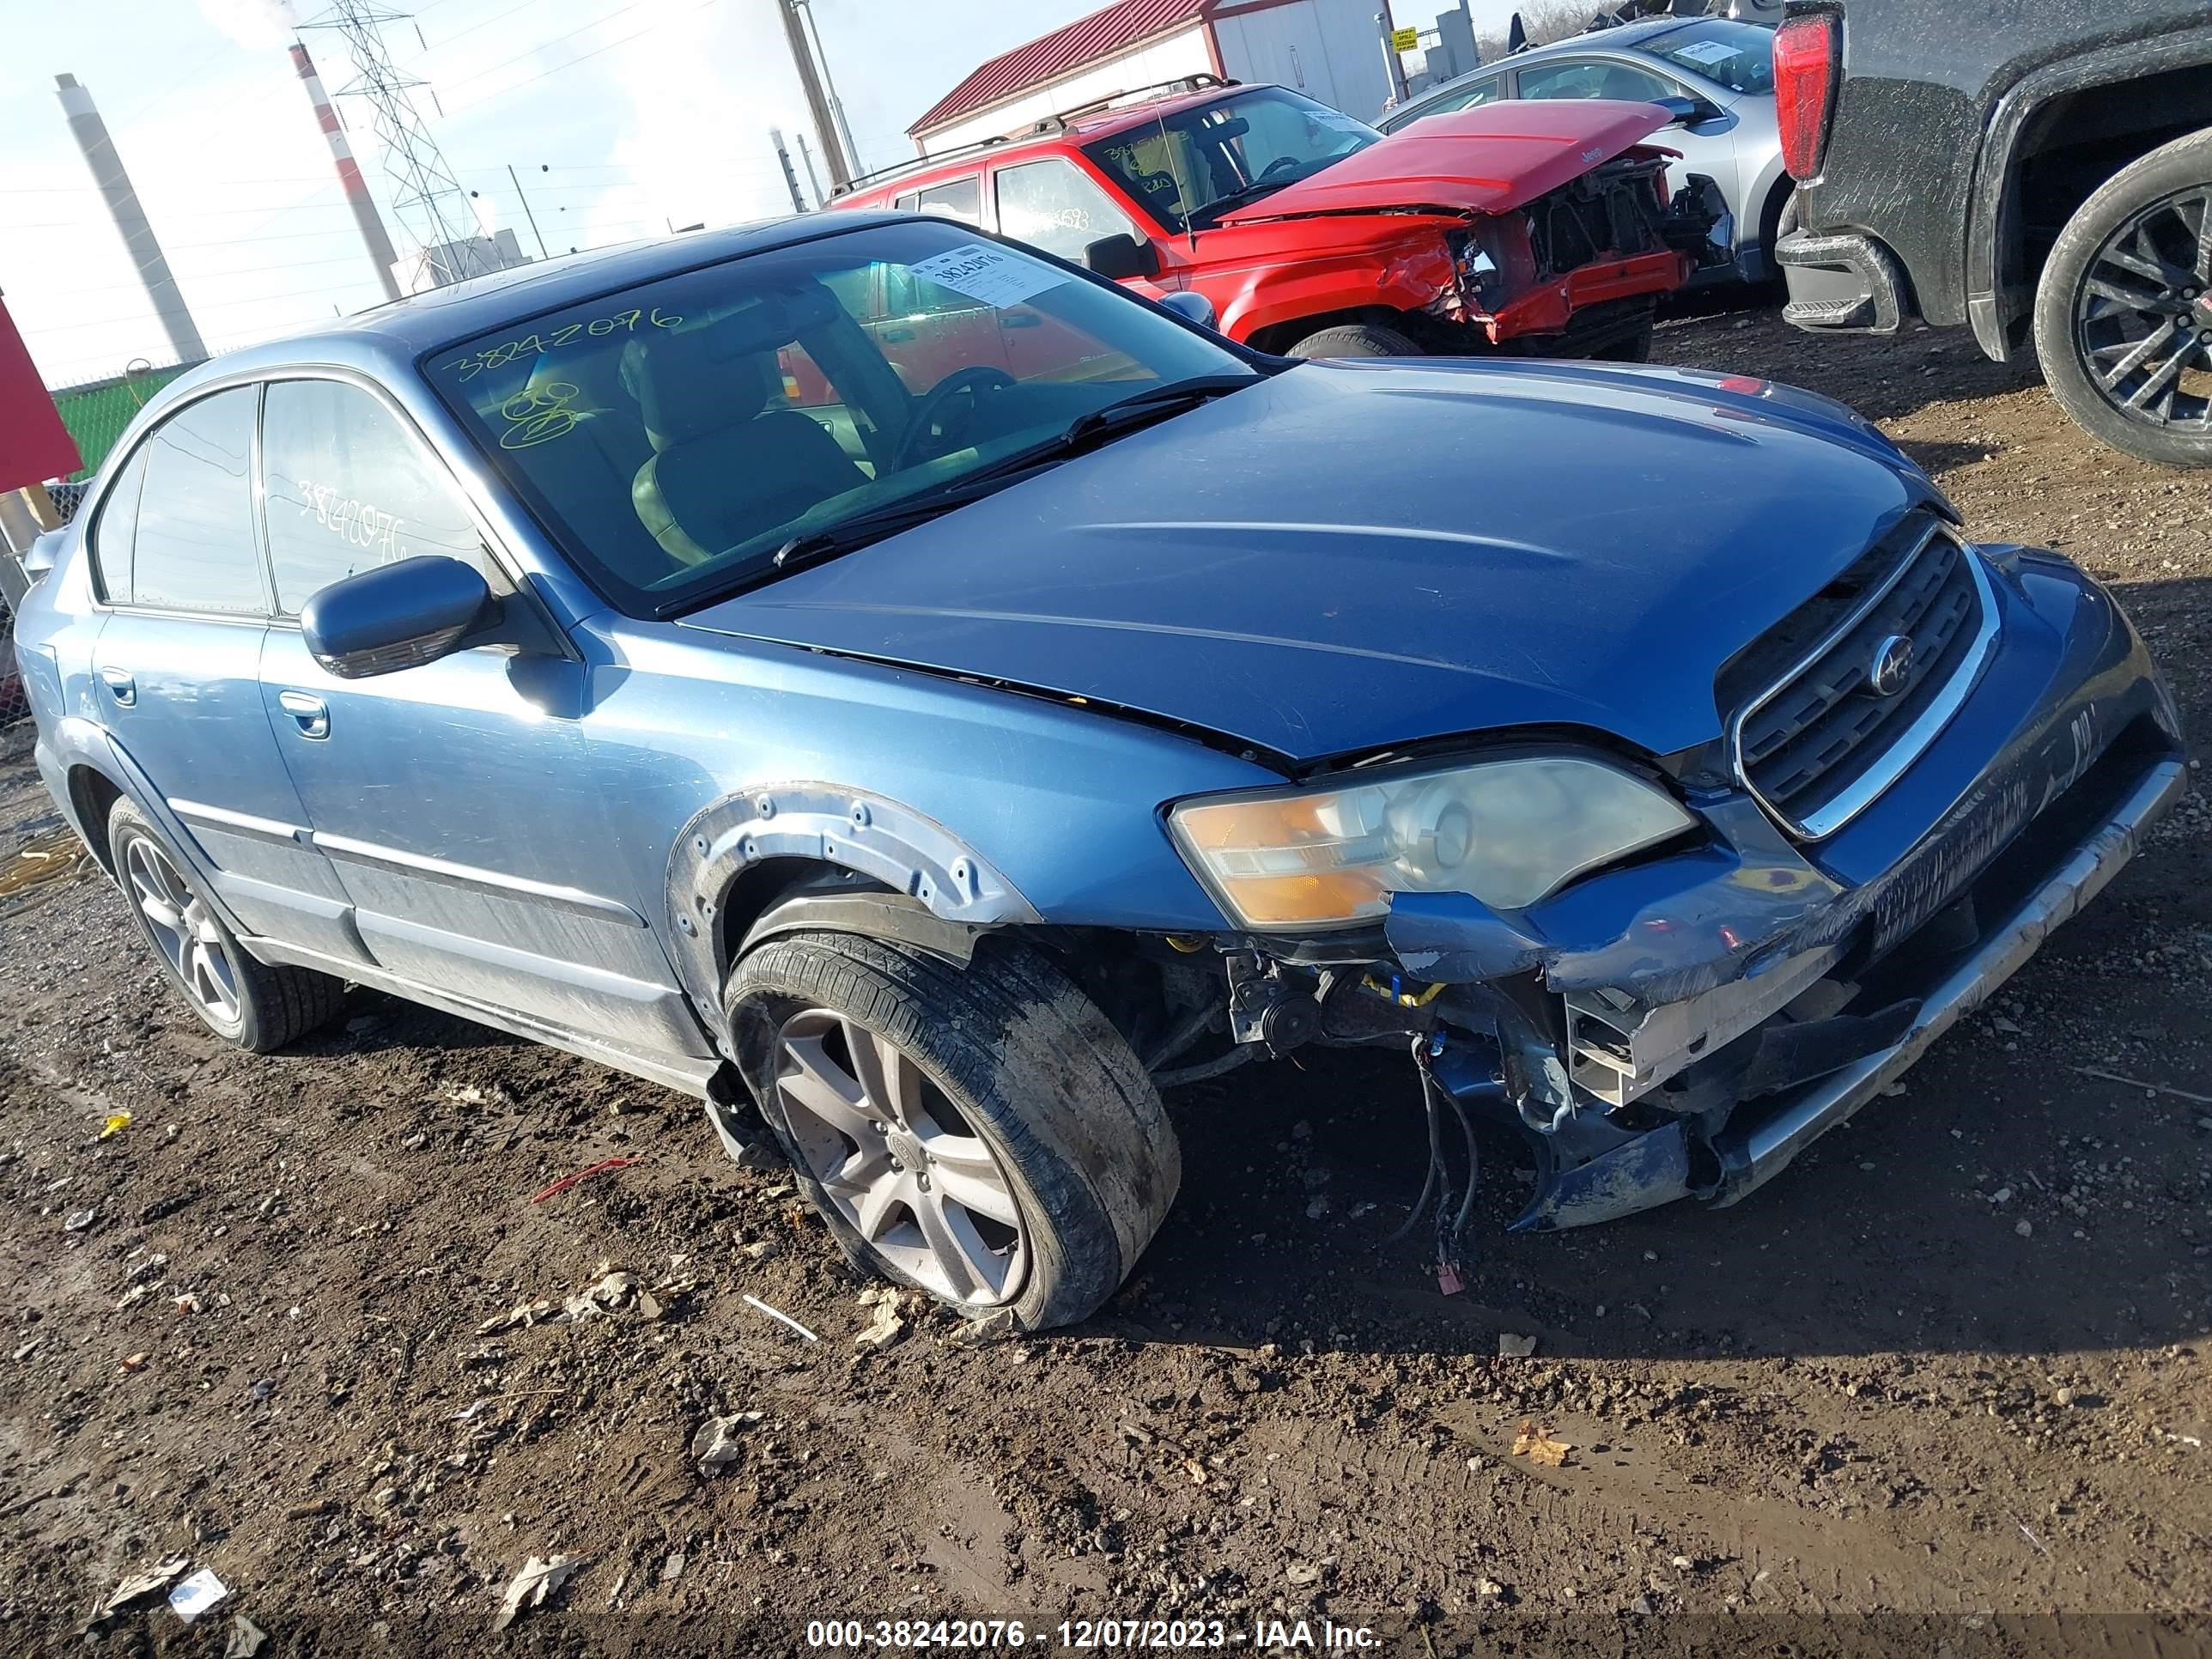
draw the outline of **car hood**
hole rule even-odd
[[[1818,589],[1916,504],[1949,507],[1901,453],[1840,405],[1761,382],[1679,372],[1568,364],[1453,364],[1398,362],[1307,363],[1119,441],[907,532],[691,613],[682,625],[1007,684],[1196,726],[1294,764],[1503,726],[1574,726],[1606,732],[1658,755],[1717,736],[1714,676],[1728,659]]]
[[[1223,218],[1219,223],[1232,224],[1318,214],[1413,208],[1485,214],[1503,213],[1568,182],[1667,125],[1671,116],[1657,104],[1596,100],[1512,100],[1425,118]]]

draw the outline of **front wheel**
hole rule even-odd
[[[2136,161],[2094,192],[2062,229],[2039,278],[2034,315],[2034,341],[2046,382],[2065,411],[2094,438],[2113,448],[2154,463],[2180,467],[2212,467],[2212,131],[2178,139]]]
[[[1287,356],[1300,359],[1413,356],[1425,355],[1419,344],[1397,331],[1375,325],[1361,324],[1324,328],[1305,337],[1291,347]]]
[[[801,1187],[856,1266],[927,1293],[970,1317],[1009,1308],[1023,1329],[1041,1329],[1083,1319],[1115,1291],[1159,1225],[1180,1185],[1180,1151],[1149,1075],[1106,1017],[1043,953],[1018,941],[988,939],[965,969],[907,946],[854,935],[800,933],[771,938],[744,955],[731,975],[724,998],[741,1072],[792,1162]]]

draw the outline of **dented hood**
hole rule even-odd
[[[1752,380],[1596,365],[1427,362],[1307,363],[1090,453],[912,530],[691,613],[684,625],[1045,691],[1193,726],[1299,763],[1496,727],[1575,726],[1608,732],[1656,754],[1717,736],[1714,675],[1729,657],[1832,578],[1914,504],[1941,499],[1901,453],[1839,405]]]
[[[1669,123],[1670,112],[1655,104],[1595,100],[1512,100],[1425,118],[1224,217],[1219,222],[1231,224],[1325,213],[1424,208],[1491,215],[1504,212],[1556,188],[1631,147]]]

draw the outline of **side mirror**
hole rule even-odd
[[[1185,289],[1171,292],[1161,297],[1158,303],[1170,311],[1200,327],[1212,330],[1216,327],[1217,313],[1212,303],[1204,295],[1194,290]]]
[[[325,670],[343,679],[368,678],[427,664],[452,653],[466,635],[496,618],[497,608],[482,574],[473,567],[453,557],[425,556],[385,565],[331,583],[315,592],[302,609],[300,625],[310,653]]]
[[[1093,272],[1113,280],[1158,276],[1160,266],[1157,250],[1151,242],[1125,233],[1101,238],[1088,244],[1085,249],[1084,262]]]
[[[1669,113],[1668,125],[1674,126],[1694,126],[1723,113],[1717,106],[1704,99],[1686,95],[1663,97],[1652,100]]]

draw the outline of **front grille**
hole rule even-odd
[[[1990,644],[1992,599],[1966,548],[1941,525],[1922,516],[1905,521],[1723,672],[1723,704],[1742,709],[1732,725],[1735,765],[1741,781],[1793,832],[1811,839],[1831,833],[1875,797],[1933,738],[1963,695]],[[1874,672],[1884,642],[1899,635],[1912,641],[1911,667],[1887,696],[1873,690]]]

